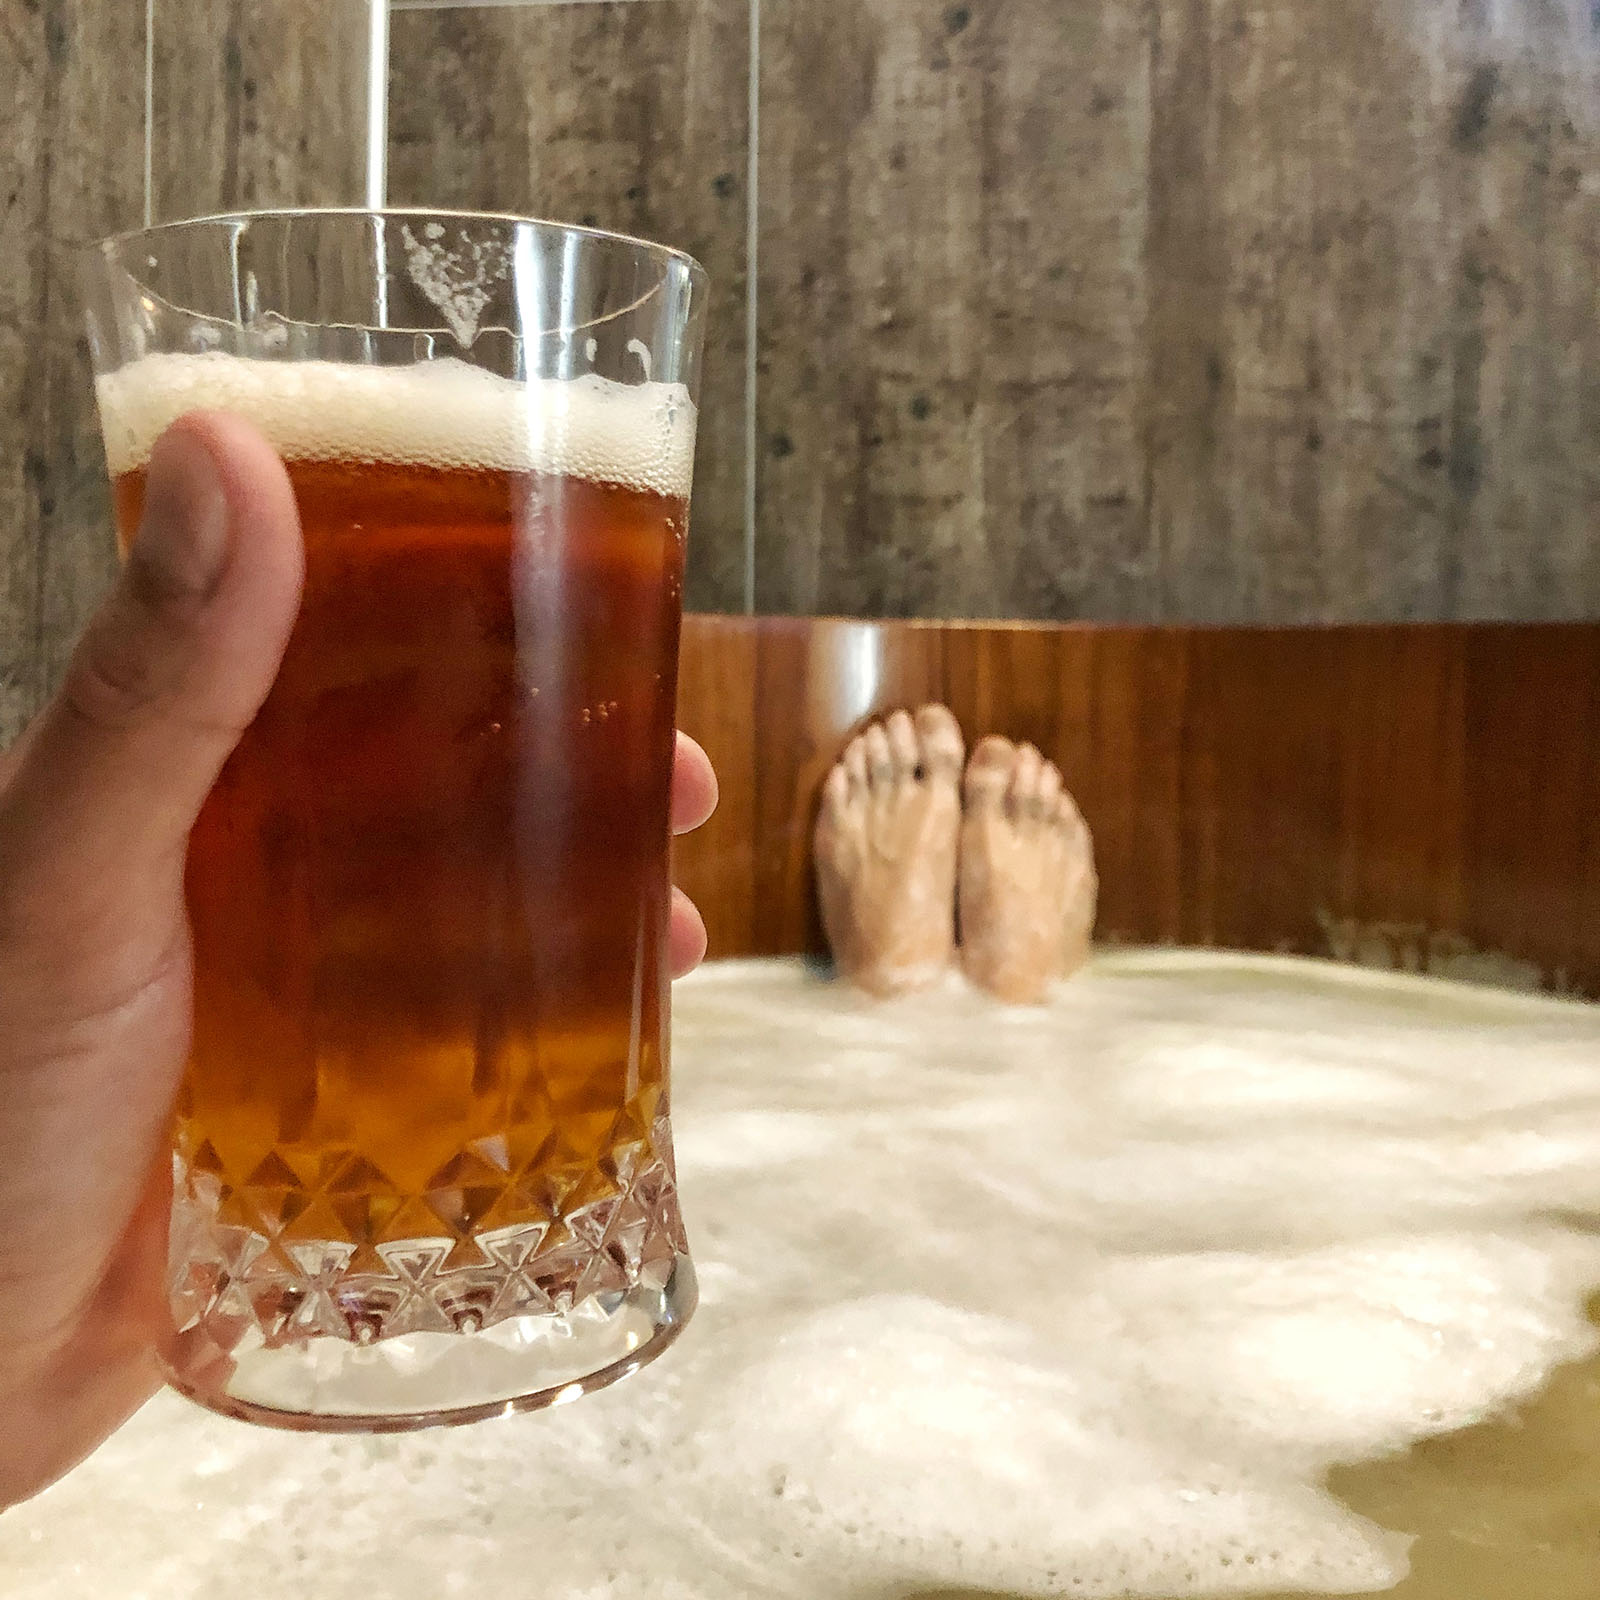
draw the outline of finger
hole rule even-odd
[[[682,834],[694,830],[707,821],[716,809],[719,797],[718,783],[710,761],[702,746],[681,731],[677,736],[671,787],[671,812],[672,832]]]
[[[669,962],[672,978],[681,978],[695,969],[704,959],[707,948],[707,932],[699,911],[681,890],[673,887],[669,926]]]
[[[175,423],[157,443],[149,462],[144,518],[117,585],[80,642],[61,690],[30,730],[0,802],[0,882],[6,915],[77,929],[99,908],[115,918],[181,866],[189,830],[224,761],[272,684],[298,608],[304,563],[298,516],[286,471],[266,440],[241,418],[197,412]]]

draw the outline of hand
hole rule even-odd
[[[160,1385],[152,1348],[162,1321],[172,1106],[189,1044],[191,970],[182,878],[189,830],[220,768],[272,685],[299,603],[304,564],[298,515],[285,469],[262,436],[237,417],[197,413],[171,427],[150,461],[145,519],[116,589],[86,631],[60,693],[0,760],[0,1418],[0,1508],[36,1492],[87,1454]],[[680,734],[671,794],[674,831],[696,828],[715,807],[716,782],[703,751]],[[675,889],[669,941],[674,975],[688,972],[705,954],[705,931],[695,908]]]

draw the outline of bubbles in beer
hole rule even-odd
[[[174,1600],[211,1594],[222,1561],[265,1592],[415,1596],[528,1591],[585,1600],[864,1600],[956,1591],[992,1596],[1178,1596],[1384,1590],[1406,1572],[1409,1538],[1355,1514],[1323,1486],[1326,1470],[1474,1423],[1536,1392],[1556,1365],[1595,1352],[1582,1297],[1600,1282],[1600,1239],[1569,1218],[1600,1214],[1600,1010],[1274,959],[1130,954],[1102,958],[1040,1013],[1000,1009],[959,985],[891,1005],[868,1004],[786,962],[711,967],[679,990],[674,1119],[703,1305],[682,1343],[638,1379],[556,1412],[449,1434],[372,1440],[284,1437],[229,1423],[165,1395],[58,1489],[0,1519],[0,1562],[14,1600],[80,1600],[142,1586]]]
[[[251,419],[287,459],[371,461],[420,466],[564,474],[682,499],[691,485],[696,412],[683,385],[648,382],[629,386],[591,375],[565,380],[515,382],[450,358],[403,367],[374,367],[332,362],[276,362],[205,353],[150,355],[96,381],[109,467],[114,478],[144,466],[160,433],[185,412],[201,408],[223,408]]]

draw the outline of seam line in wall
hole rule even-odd
[[[153,225],[153,153],[155,0],[145,0],[144,120],[143,135],[143,226],[148,229]]]
[[[761,13],[759,0],[749,0],[748,164],[747,183],[745,360],[744,499],[744,611],[748,616],[756,613],[758,392],[759,260]]]

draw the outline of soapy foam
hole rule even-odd
[[[364,461],[436,467],[559,473],[687,499],[691,486],[696,412],[682,384],[623,385],[591,375],[518,383],[450,358],[404,367],[373,367],[339,363],[254,360],[215,353],[149,355],[96,381],[109,470],[116,476],[144,466],[160,433],[186,411],[217,407],[244,415],[256,424],[287,459]]]
[[[1322,1487],[1325,1471],[1477,1422],[1540,1390],[1555,1366],[1596,1351],[1581,1305],[1600,1280],[1600,1238],[1553,1218],[1600,1214],[1600,1009],[1284,960],[1132,953],[1100,958],[1041,1012],[999,1009],[954,980],[932,995],[874,1005],[785,962],[714,965],[678,988],[673,1122],[703,1306],[681,1344],[633,1381],[555,1412],[458,1432],[371,1440],[283,1436],[212,1417],[164,1394],[63,1484],[0,1520],[8,1600],[147,1594],[180,1600],[239,1589],[346,1597],[535,1592],[552,1600],[849,1600],[975,1589],[987,1595],[1209,1596],[1256,1591],[1376,1592],[1405,1575],[1408,1540],[1351,1512]]]

